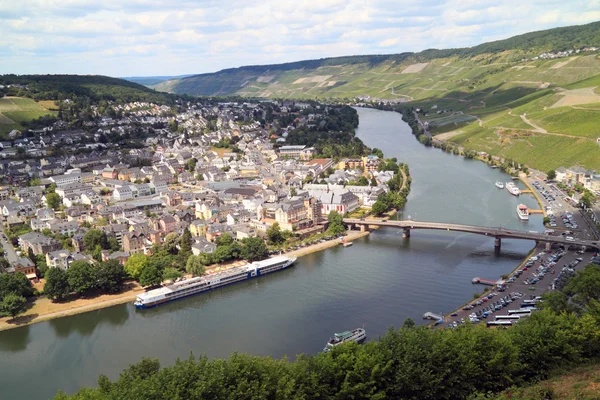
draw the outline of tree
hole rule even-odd
[[[42,254],[36,256],[36,262],[35,260],[36,267],[40,276],[44,277],[46,272],[48,269],[45,256]]]
[[[97,287],[96,278],[96,272],[93,266],[87,262],[83,261],[73,261],[70,265],[67,271],[67,278],[70,289],[74,292],[80,295],[84,295]]]
[[[71,291],[69,286],[67,274],[65,271],[60,268],[51,268],[46,272],[45,277],[44,294],[52,300],[56,300],[60,301],[67,297]]]
[[[59,195],[53,192],[46,195],[46,200],[48,207],[53,209],[56,210],[60,207],[61,203],[61,199]]]
[[[183,276],[182,272],[175,268],[171,267],[168,267],[164,269],[162,276],[163,281],[172,280],[170,281],[175,281],[175,280],[180,278]]]
[[[139,254],[134,254],[129,257],[125,263],[125,270],[130,277],[138,281],[142,272],[149,263],[148,258],[145,254],[137,253]]]
[[[249,261],[259,260],[267,256],[268,250],[263,239],[259,237],[251,237],[242,240],[243,246],[241,252],[241,257]]]
[[[600,266],[591,263],[590,265],[586,266],[583,271],[578,271],[576,276],[570,279],[569,283],[565,286],[564,291],[567,295],[571,296],[574,303],[584,309],[591,300],[600,301]]]
[[[211,257],[214,262],[219,263],[224,262],[230,260],[235,257],[234,256],[232,249],[234,248],[232,244],[231,246],[218,246],[216,250],[212,253]]]
[[[112,252],[116,252],[121,250],[121,246],[119,244],[117,240],[114,236],[109,236],[108,239],[108,249]]]
[[[205,272],[205,265],[201,256],[191,255],[188,259],[186,265],[186,271],[191,274],[197,276],[202,276]]]
[[[192,158],[188,160],[187,164],[187,168],[189,172],[194,172],[196,164],[196,160],[193,158]]]
[[[378,199],[373,205],[372,208],[372,212],[377,216],[382,214],[386,212],[388,209],[387,205],[385,203]]]
[[[343,224],[343,216],[336,211],[332,211],[328,214],[328,218],[329,226],[327,232],[333,235],[343,234],[346,230]]]
[[[19,272],[12,274],[0,274],[0,299],[10,293],[13,293],[27,298],[33,295],[33,288],[28,278],[21,272]]]
[[[148,265],[148,266],[144,268],[139,278],[139,282],[141,286],[154,286],[159,285],[162,281],[162,275],[160,271],[156,266],[152,265]]]
[[[278,245],[284,242],[285,240],[282,234],[279,224],[276,221],[271,227],[267,229],[266,234],[269,244],[274,245]]]
[[[556,179],[556,172],[555,170],[551,170],[547,172],[547,178],[550,182],[551,181],[555,179]]]
[[[297,192],[295,187],[291,187],[290,190],[290,197],[293,197],[297,195]]]
[[[190,230],[186,228],[180,240],[180,253],[182,253],[185,258],[184,260],[192,254],[191,245],[192,243]]]
[[[97,277],[97,285],[100,290],[107,293],[116,293],[120,292],[127,276],[127,274],[122,264],[117,260],[109,260],[99,265],[96,273]]]
[[[227,246],[231,245],[234,241],[232,237],[229,233],[224,233],[218,237],[217,238],[215,242],[217,245],[218,246]]]
[[[0,312],[4,315],[10,315],[13,319],[19,314],[25,311],[26,298],[14,293],[10,293],[4,296],[0,304]]]
[[[97,246],[100,246],[100,249],[108,249],[109,247],[107,235],[104,231],[96,229],[92,229],[85,233],[83,238],[83,242],[85,250],[89,252],[95,251]]]

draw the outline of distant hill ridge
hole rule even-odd
[[[342,88],[353,80],[337,80],[333,83],[316,85],[320,90],[295,91],[285,92],[285,87],[293,89],[295,85],[306,83],[320,84],[319,79],[314,79],[310,82],[297,81],[319,69],[326,69],[330,67],[348,67],[361,65],[358,72],[366,71],[384,65],[388,67],[405,67],[413,63],[425,63],[433,60],[456,57],[476,59],[480,56],[483,63],[498,60],[515,62],[524,57],[530,57],[545,52],[578,49],[588,46],[600,46],[600,21],[584,25],[556,28],[528,33],[501,40],[481,44],[473,47],[438,50],[430,49],[415,53],[408,52],[386,55],[366,55],[348,56],[265,65],[252,65],[226,69],[213,73],[200,74],[162,82],[152,86],[158,90],[195,95],[239,95],[273,97],[299,97],[328,96],[345,97]],[[280,86],[270,90],[275,82]]]

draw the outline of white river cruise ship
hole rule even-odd
[[[286,256],[280,256],[234,268],[222,272],[184,280],[152,290],[138,295],[134,303],[136,307],[142,309],[154,307],[164,303],[172,301],[207,291],[238,282],[261,276],[273,272],[287,268],[292,265],[296,261],[296,257],[290,258]]]

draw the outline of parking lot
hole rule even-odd
[[[522,267],[512,273],[502,284],[495,287],[488,286],[488,291],[481,297],[471,302],[436,324],[437,327],[453,328],[468,322],[474,323],[483,322],[501,325],[509,325],[535,311],[541,295],[552,290],[560,290],[576,272],[592,262],[600,264],[600,256],[576,246],[553,246],[549,251],[544,244],[538,244],[534,250],[532,256],[523,263]],[[579,209],[575,208],[543,181],[534,180],[530,183],[539,194],[550,221],[549,227],[545,230],[546,234],[577,238],[593,239],[597,236],[582,216]],[[475,290],[482,291],[481,286],[474,286]],[[515,318],[508,319],[509,314]],[[522,311],[524,308],[531,311]]]

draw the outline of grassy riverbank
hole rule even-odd
[[[54,319],[83,313],[134,301],[136,297],[144,289],[136,282],[129,282],[121,293],[117,294],[105,294],[93,297],[78,299],[66,302],[54,302],[44,296],[39,297],[32,300],[28,303],[28,308],[26,312],[14,320],[10,318],[0,318],[0,331],[16,328]],[[284,254],[290,257],[299,257],[340,245],[338,240],[333,239],[322,243],[318,243],[299,249]],[[244,263],[238,261],[225,264],[215,264],[206,268],[207,272],[218,270],[226,269],[238,266]],[[365,236],[370,232],[349,231],[345,237],[345,241],[352,241]]]

